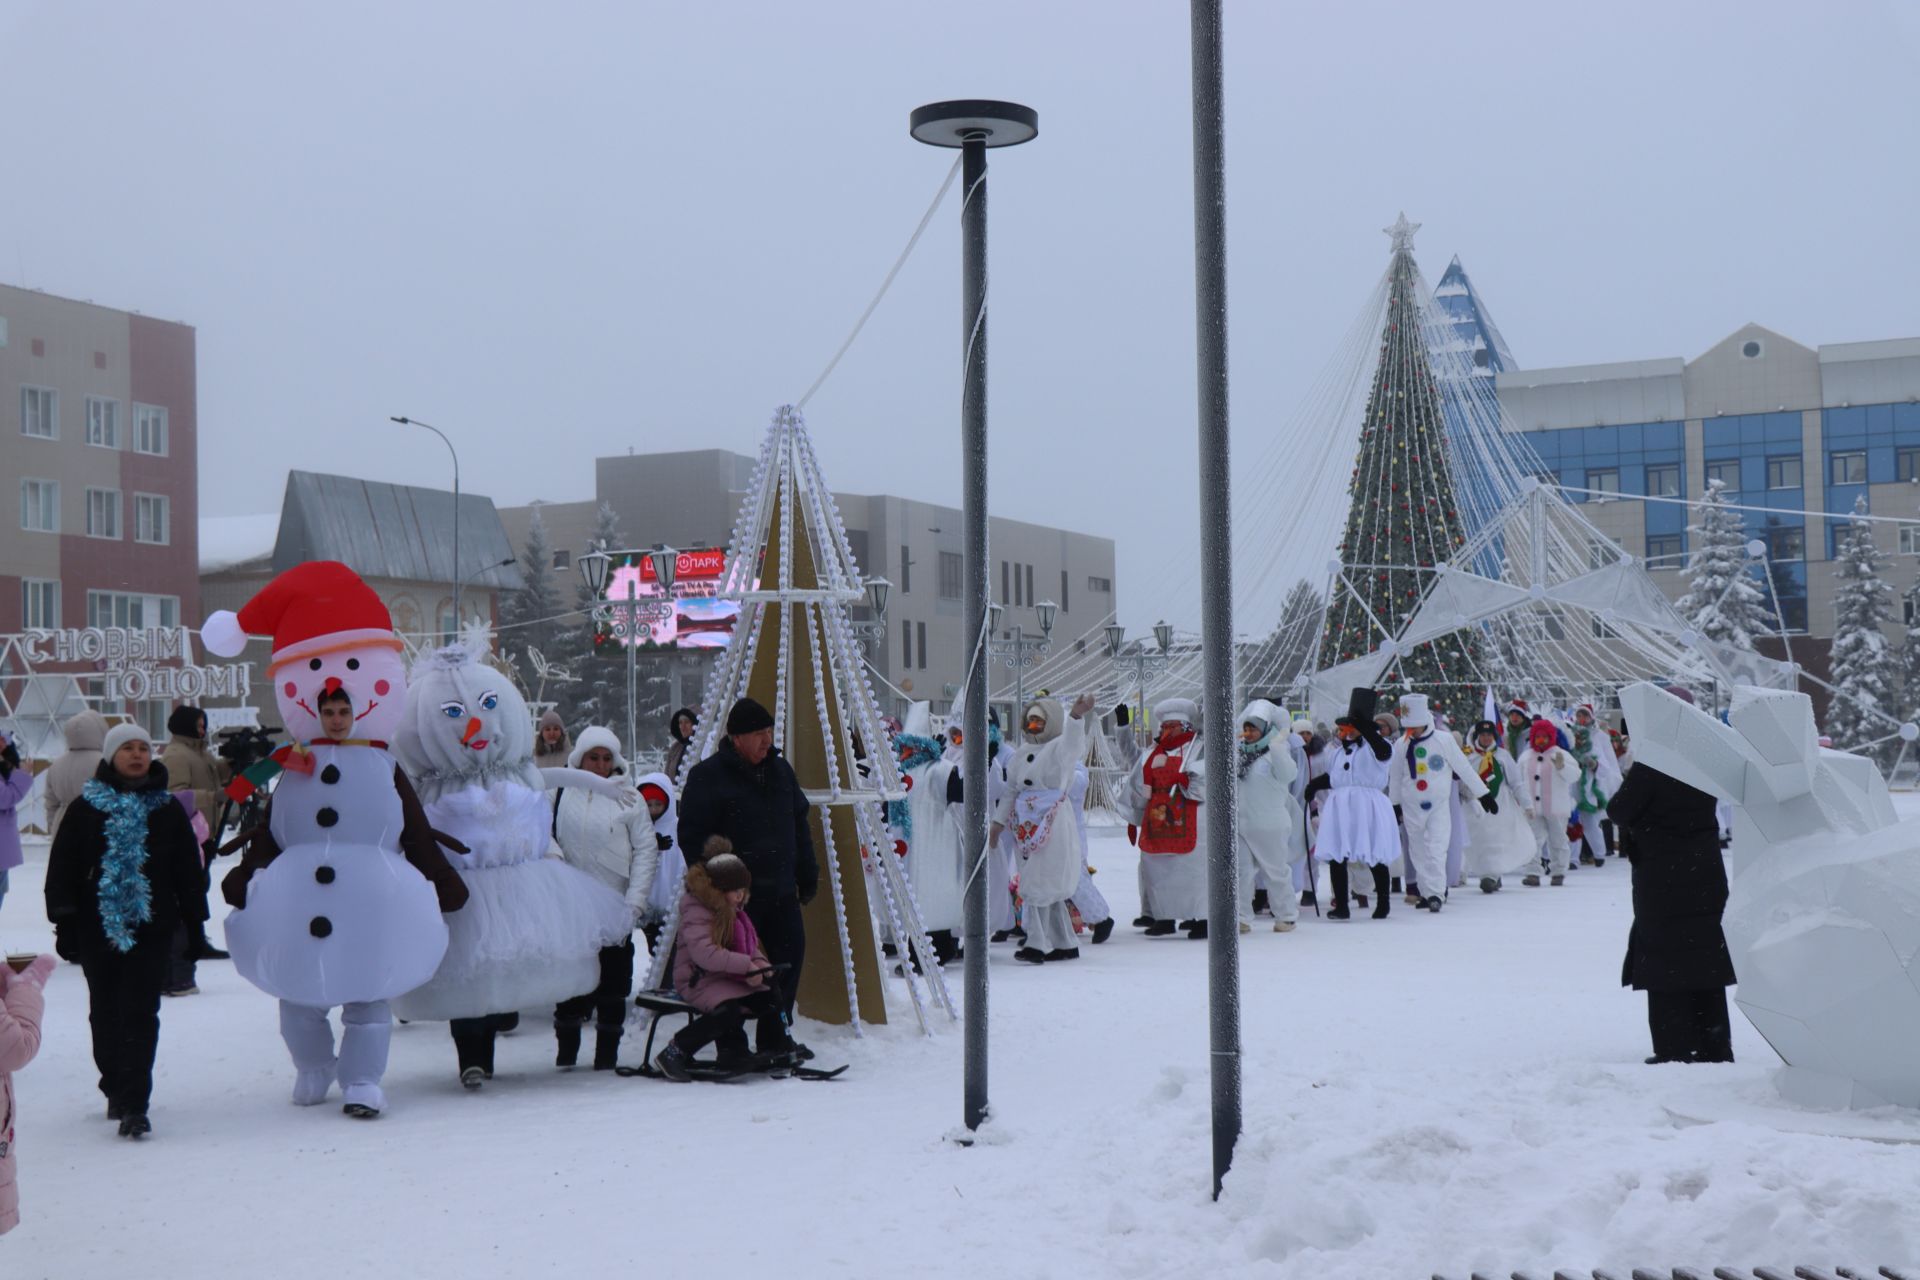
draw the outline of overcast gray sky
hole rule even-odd
[[[1137,628],[1159,613],[1146,571],[1197,540],[1187,6],[1177,0],[744,3],[107,3],[102,0],[2,0],[0,279],[190,322],[199,329],[202,505],[208,515],[274,510],[289,466],[444,486],[448,467],[438,440],[386,424],[396,412],[435,421],[461,442],[466,486],[504,503],[589,497],[596,454],[716,445],[752,452],[773,407],[800,395],[846,335],[951,161],[906,136],[909,109],[944,97],[1004,96],[1039,110],[1041,138],[992,161],[994,510],[1116,537],[1123,618]],[[1306,4],[1226,3],[1232,391],[1237,450],[1262,448],[1327,358],[1386,263],[1382,227],[1407,210],[1429,280],[1458,252],[1524,366],[1698,354],[1748,319],[1810,344],[1920,335],[1920,166],[1915,166],[1920,24],[1909,1]],[[951,198],[867,332],[808,410],[834,486],[958,503],[958,201]]]

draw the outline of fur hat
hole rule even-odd
[[[1199,722],[1199,712],[1197,704],[1192,699],[1182,698],[1170,698],[1157,703],[1152,710],[1156,722],[1179,721],[1197,730]]]
[[[728,714],[725,727],[728,736],[737,736],[756,732],[774,727],[774,718],[768,710],[752,698],[742,697],[733,706]]]
[[[1483,734],[1493,735],[1497,746],[1501,738],[1500,728],[1493,720],[1481,720],[1474,724],[1468,738],[1469,744],[1477,744],[1478,740]]]
[[[724,893],[736,890],[750,889],[752,884],[752,874],[744,862],[735,854],[728,852],[710,857],[702,864],[709,883],[717,890]]]
[[[102,748],[102,758],[110,762],[120,748],[130,742],[136,741],[144,743],[152,750],[152,740],[146,729],[137,723],[128,722],[114,726],[107,731]]]
[[[190,704],[182,704],[174,709],[167,720],[168,736],[198,738],[202,736],[201,720],[205,714],[200,707]]]
[[[1398,716],[1391,712],[1380,711],[1373,718],[1377,727],[1381,721],[1387,722],[1383,732],[1389,737],[1397,736],[1402,731],[1402,724]]]
[[[611,730],[603,726],[593,725],[584,729],[574,744],[568,758],[568,765],[573,768],[580,768],[587,752],[597,748],[606,750],[612,755],[615,773],[627,773],[627,763],[622,754],[619,741]]]

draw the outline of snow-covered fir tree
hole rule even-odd
[[[551,579],[551,544],[537,505],[533,510],[520,559],[524,584],[519,590],[503,593],[501,604],[501,650],[533,700],[564,701],[559,690],[541,676],[531,656],[536,649],[546,662],[560,663],[575,631],[571,620],[559,616],[567,609]]]
[[[1920,710],[1920,624],[1910,620],[1920,620],[1920,579],[1916,579],[1902,594],[1903,618],[1907,620],[1900,658],[1904,688],[1904,720],[1912,720]]]
[[[1756,637],[1775,630],[1774,618],[1766,606],[1763,589],[1751,572],[1744,526],[1740,513],[1727,506],[1724,481],[1709,479],[1704,499],[1697,509],[1699,522],[1689,526],[1694,548],[1687,567],[1688,592],[1676,602],[1677,611],[1706,639],[1750,649]]]
[[[570,726],[576,731],[587,724],[625,726],[624,667],[613,660],[619,656],[619,645],[608,624],[595,618],[591,611],[604,602],[595,598],[582,579],[576,590],[576,605],[582,612],[579,624],[571,631],[576,640],[569,646],[568,659],[578,682],[572,686],[574,701],[567,718]],[[592,544],[599,549],[618,550],[624,546],[617,516],[610,504],[602,502],[598,508]]]
[[[1881,575],[1881,557],[1867,514],[1865,497],[1855,499],[1854,515],[1837,549],[1834,566],[1839,582],[1835,597],[1836,623],[1831,652],[1831,678],[1836,690],[1826,715],[1826,731],[1838,748],[1847,749],[1887,735],[1892,727],[1887,718],[1898,713],[1903,693],[1901,674],[1882,627],[1892,618],[1891,590]],[[1885,768],[1890,766],[1899,744],[1883,743],[1866,752]]]
[[[1283,603],[1280,619],[1266,646],[1268,652],[1262,655],[1263,679],[1277,687],[1287,686],[1305,670],[1312,661],[1324,618],[1325,602],[1319,591],[1303,577],[1289,591]]]

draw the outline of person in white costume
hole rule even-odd
[[[512,680],[486,662],[489,644],[483,631],[420,658],[412,669],[405,714],[393,750],[418,791],[434,830],[454,835],[471,849],[456,862],[471,895],[467,908],[450,918],[447,953],[430,979],[393,1002],[396,1015],[411,1021],[448,1020],[464,1087],[477,1090],[492,1074],[495,1035],[515,1022],[518,1009],[548,1007],[597,988],[600,978],[600,950],[629,940],[636,918],[621,893],[558,858],[550,857],[552,814],[546,790],[583,788],[632,806],[638,798],[630,783],[572,768],[540,769],[533,764],[532,718]]]
[[[994,809],[994,825],[1010,834],[1018,857],[1018,881],[1026,940],[1014,958],[1034,964],[1079,958],[1067,904],[1085,866],[1084,838],[1068,795],[1086,751],[1086,715],[1094,706],[1091,695],[1082,695],[1065,711],[1056,699],[1042,698],[1025,709],[1025,741],[1010,754],[1008,788]]]
[[[1368,866],[1374,887],[1373,919],[1387,918],[1389,911],[1389,866],[1401,856],[1400,831],[1386,793],[1393,750],[1375,720],[1376,692],[1368,687],[1351,692],[1348,713],[1335,721],[1335,741],[1327,750],[1327,772],[1311,781],[1306,790],[1308,799],[1325,794],[1316,838],[1315,853],[1329,868],[1334,905],[1328,914],[1330,919],[1349,920],[1349,862]]]
[[[1446,864],[1449,844],[1452,839],[1456,781],[1488,812],[1497,812],[1498,806],[1450,733],[1436,730],[1427,695],[1413,693],[1404,697],[1403,746],[1395,755],[1388,794],[1401,811],[1407,838],[1410,877],[1421,885],[1422,905],[1432,914],[1442,909],[1448,878]]]
[[[657,949],[661,930],[682,893],[687,861],[677,842],[678,816],[673,796],[673,784],[668,772],[660,771],[641,776],[637,782],[640,800],[650,816],[658,858],[643,919],[643,931],[650,952]]]
[[[961,956],[957,935],[963,931],[965,878],[960,808],[964,795],[959,762],[945,758],[933,733],[929,705],[921,701],[911,705],[894,743],[907,799],[889,804],[889,821],[906,843],[905,868],[922,921],[931,938],[938,961],[944,966]]]
[[[1490,814],[1478,806],[1463,806],[1470,834],[1465,853],[1465,874],[1476,878],[1483,893],[1494,893],[1502,887],[1504,876],[1537,869],[1539,848],[1525,814],[1524,790],[1518,765],[1502,744],[1501,728],[1491,720],[1476,723],[1465,756],[1498,808]]]
[[[1093,871],[1087,858],[1091,845],[1088,837],[1085,802],[1090,783],[1087,765],[1083,764],[1076,769],[1075,780],[1068,790],[1068,798],[1074,809],[1075,819],[1080,830],[1083,858],[1079,880],[1069,900],[1070,914],[1077,914],[1081,922],[1088,927],[1092,945],[1104,943],[1111,934],[1114,924],[1110,906],[1093,879]]]
[[[1129,771],[1129,817],[1138,829],[1143,915],[1151,920],[1145,931],[1150,936],[1166,936],[1183,927],[1191,940],[1207,937],[1207,846],[1201,807],[1205,800],[1206,766],[1198,733],[1199,711],[1193,700],[1178,698],[1160,702],[1153,711],[1159,729],[1141,764]]]
[[[391,1036],[390,1001],[430,978],[447,950],[449,931],[441,912],[463,915],[469,894],[386,744],[400,723],[406,682],[400,639],[379,596],[343,563],[316,560],[279,574],[237,613],[217,612],[207,621],[202,640],[215,655],[238,656],[249,634],[273,636],[267,669],[291,745],[273,754],[283,770],[268,806],[267,822],[252,832],[246,855],[221,886],[233,910],[225,926],[236,969],[252,984],[279,999],[281,1033],[296,1071],[293,1102],[318,1106],[338,1081],[346,1115],[372,1119],[387,1107],[382,1085]],[[268,780],[258,765],[234,785],[253,786]],[[337,1054],[329,1012],[341,1007],[341,1033]]]
[[[1561,747],[1559,729],[1545,718],[1535,720],[1529,732],[1528,746],[1517,762],[1522,785],[1521,796],[1537,846],[1545,846],[1552,886],[1562,886],[1569,861],[1569,841],[1566,831],[1574,786],[1582,774],[1570,751]],[[1536,871],[1523,877],[1523,884],[1536,888],[1541,881]]]
[[[1606,805],[1622,786],[1623,776],[1610,734],[1591,701],[1575,706],[1569,733],[1575,759],[1583,772],[1575,790],[1575,805],[1579,812],[1583,847],[1579,858],[1583,864],[1598,866],[1606,862],[1609,852],[1605,831]]]
[[[1299,853],[1293,869],[1293,886],[1300,906],[1317,905],[1314,860],[1315,832],[1321,798],[1317,796],[1310,802],[1306,791],[1314,778],[1326,775],[1329,756],[1326,738],[1307,713],[1295,713],[1289,735],[1290,743],[1295,749],[1299,770],[1291,787],[1301,816],[1297,842]]]
[[[552,831],[563,859],[622,896],[636,928],[646,923],[661,851],[648,809],[571,786],[555,794]],[[599,950],[599,982],[593,989],[558,1003],[555,1008],[556,1066],[565,1069],[576,1065],[584,1026],[591,1017],[597,1025],[593,1069],[608,1070],[615,1068],[635,969],[636,949],[631,936]],[[585,770],[603,778],[627,778],[629,770],[616,737],[607,727],[591,726],[581,732],[566,761],[567,767]]]
[[[1236,792],[1238,861],[1243,884],[1258,868],[1279,891],[1270,897],[1275,932],[1292,932],[1298,915],[1298,900],[1291,888],[1291,871],[1300,823],[1299,809],[1291,790],[1299,768],[1287,744],[1295,739],[1288,731],[1289,717],[1283,708],[1265,700],[1254,700],[1240,713],[1241,731],[1237,752],[1238,787]],[[1251,932],[1253,914],[1243,894],[1239,925],[1241,933]]]

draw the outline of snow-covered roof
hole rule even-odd
[[[199,568],[202,573],[218,572],[249,561],[270,559],[275,549],[281,517],[275,512],[233,516],[203,516],[199,521]]]

